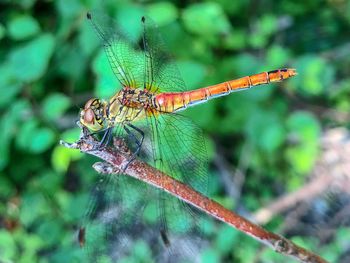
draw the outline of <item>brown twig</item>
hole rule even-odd
[[[294,206],[300,202],[304,202],[307,200],[311,200],[325,191],[332,181],[332,178],[327,175],[325,175],[314,180],[295,192],[287,194],[278,199],[274,202],[267,206],[258,210],[254,215],[254,219],[261,224],[265,224],[271,220],[275,215],[280,213],[293,206]]]
[[[285,195],[277,199],[265,207],[258,210],[253,216],[256,222],[260,224],[265,224],[271,220],[276,214],[280,214],[299,203],[304,203],[312,200],[319,196],[337,189],[342,192],[349,192],[350,176],[350,157],[350,149],[349,134],[346,129],[340,128],[334,128],[327,131],[323,136],[321,144],[322,146],[322,152],[311,174],[311,180],[301,188],[294,192]]]
[[[71,144],[61,141],[60,143],[66,147],[73,149],[78,149],[82,152],[98,157],[106,163],[96,163],[93,168],[102,173],[118,173],[122,171],[126,175],[130,176],[161,189],[178,198],[192,205],[214,217],[249,235],[268,246],[272,248],[277,252],[294,258],[302,262],[308,262],[323,263],[327,261],[307,250],[298,246],[292,242],[279,235],[270,232],[225,208],[218,203],[208,198],[181,182],[165,174],[142,161],[137,159],[129,162],[131,154],[122,140],[115,140],[115,148],[105,147],[99,147],[101,143],[91,136],[84,129],[81,138],[76,142]]]

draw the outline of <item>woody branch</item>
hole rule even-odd
[[[301,262],[325,263],[327,261],[315,254],[297,245],[285,238],[279,235],[270,232],[229,210],[218,203],[208,198],[181,182],[165,174],[144,162],[140,160],[136,159],[129,163],[131,153],[124,142],[120,139],[114,139],[114,147],[99,147],[100,143],[83,128],[83,131],[80,138],[77,142],[73,143],[59,142],[64,146],[73,149],[78,149],[82,152],[95,156],[105,161],[96,163],[92,166],[100,173],[118,173],[122,172],[127,175],[159,188],[180,199],[194,206],[212,216],[251,236],[260,242],[270,247],[279,253],[287,256],[292,257]]]

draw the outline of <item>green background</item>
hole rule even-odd
[[[234,78],[288,66],[297,69],[299,76],[281,83],[233,94],[190,109],[186,114],[202,127],[211,146],[208,152],[211,164],[212,197],[227,207],[248,215],[282,195],[296,190],[304,185],[320,153],[320,137],[325,129],[342,126],[349,127],[349,118],[334,118],[336,114],[347,117],[350,107],[350,2],[345,0],[261,1],[234,1],[230,0],[208,1],[95,1],[83,0],[37,1],[33,0],[13,1],[2,0],[0,6],[0,262],[78,262],[81,252],[75,239],[78,224],[85,211],[90,189],[97,177],[91,166],[96,159],[57,145],[60,139],[72,142],[78,138],[79,132],[75,125],[80,108],[92,96],[107,98],[115,92],[116,80],[108,65],[99,41],[85,17],[87,10],[102,9],[115,14],[116,21],[132,31],[136,27],[134,18],[146,13],[157,23],[189,89],[215,84]],[[259,243],[219,222],[208,238],[211,245],[204,253],[205,262],[272,262],[289,261],[270,250],[262,249]],[[298,227],[286,235],[299,244],[317,252],[332,262],[339,262],[349,246],[350,229],[339,225],[330,241],[319,243],[316,235],[320,221],[312,221],[311,231],[298,231]],[[222,172],[216,158],[224,161],[230,174],[244,161],[245,182],[242,187],[240,198],[234,198],[228,194],[232,179],[223,184]],[[278,215],[265,227],[280,234],[285,215]],[[138,261],[130,258],[128,262]]]

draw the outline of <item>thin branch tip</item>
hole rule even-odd
[[[77,149],[79,148],[77,142],[69,143],[62,140],[61,141],[60,139],[59,144],[67,148],[72,149]]]

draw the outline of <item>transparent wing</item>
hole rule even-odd
[[[144,66],[144,55],[137,45],[126,32],[116,25],[116,24],[112,19],[105,15],[95,11],[96,12],[89,12],[87,16],[101,40],[107,57],[112,69],[122,86],[132,88],[138,88],[143,86]]]
[[[157,160],[152,165],[176,179],[189,185],[196,190],[206,195],[208,191],[208,164],[206,146],[205,140],[201,129],[197,126],[189,119],[179,114],[171,114],[162,114],[156,117],[148,118],[148,123],[152,132],[151,136],[152,142],[152,148],[153,160]],[[148,163],[152,163],[150,159]]]
[[[117,78],[124,87],[148,89],[150,91],[155,93],[164,92],[174,92],[186,90],[185,84],[176,65],[169,54],[159,33],[156,27],[150,18],[140,17],[139,21],[140,29],[143,33],[142,39],[140,39],[141,46],[127,34],[127,30],[118,25],[110,18],[98,12],[89,12],[88,17],[101,40],[112,69]]]
[[[158,169],[170,176],[190,186],[208,197],[208,164],[206,146],[202,130],[189,119],[179,114],[164,114],[156,117],[152,116],[146,120],[147,128],[142,128],[147,133],[149,140],[142,146],[145,154],[141,155],[143,159]],[[174,245],[174,241],[180,236],[184,239],[186,235],[191,236],[195,240],[200,243],[201,237],[201,223],[203,214],[196,209],[178,199],[171,196],[164,192],[160,192],[159,200],[160,220],[162,220],[160,225],[161,229],[168,233],[169,243]],[[193,255],[198,253],[199,248],[197,245],[196,249],[189,249],[197,251]],[[145,124],[139,124],[141,128]]]
[[[208,244],[201,238],[203,217],[208,218],[200,212],[161,190],[125,175],[103,175],[93,194],[93,199],[84,225],[86,233],[86,242],[85,249],[88,255],[89,262],[98,262],[104,258],[108,258],[114,262],[126,258],[134,258],[140,245],[150,252],[142,257],[141,262],[192,262],[200,262],[200,250]],[[151,117],[141,122],[133,124],[144,131],[145,138],[140,154],[140,158],[171,176],[190,185],[197,190],[205,194],[208,186],[206,168],[207,164],[206,155],[206,148],[201,130],[189,120],[179,115],[167,115],[156,118]],[[131,135],[126,133],[122,126],[117,126],[115,132],[117,138],[124,138],[131,149],[135,150],[135,138],[138,134]]]
[[[165,44],[157,28],[153,22],[149,17],[144,17],[141,19],[143,28],[143,37],[142,42],[145,55],[145,85],[147,89],[155,93],[164,92],[180,92],[186,90],[186,86],[174,61],[167,49]]]
[[[147,248],[149,260],[144,255],[138,260],[144,262],[199,262],[199,252],[203,241],[201,237],[201,214],[176,198],[158,189],[123,175],[105,175],[96,190],[85,224],[86,248],[90,262],[100,262],[105,256],[114,262],[123,258],[137,255],[137,247],[140,243]],[[152,116],[142,121],[132,124],[142,131],[142,134],[136,131],[126,132],[122,125],[115,127],[115,137],[124,138],[132,152],[137,152],[137,142],[144,136],[139,158],[176,179],[189,185],[198,191],[207,194],[208,179],[207,172],[207,160],[205,143],[201,130],[189,120],[179,115],[173,114],[163,114],[156,116]],[[167,52],[160,36],[150,19],[146,18],[140,18],[140,24],[143,28],[142,49],[138,48],[135,42],[130,41],[123,30],[118,29],[113,21],[105,16],[92,13],[90,18],[98,34],[102,40],[109,61],[115,74],[123,86],[135,88],[145,88],[155,93],[166,91],[176,92],[185,90],[185,85],[176,66]]]
[[[86,253],[86,262],[117,262],[128,259],[134,262],[200,262],[200,249],[204,245],[199,237],[200,230],[192,215],[183,210],[182,204],[175,198],[151,186],[124,175],[107,175],[111,177],[99,183],[94,192],[94,198],[90,207],[94,207],[88,213],[84,226],[85,232],[85,242],[84,249]]]
[[[149,191],[149,187],[131,178],[121,175],[104,175],[102,179],[95,188],[89,211],[83,226],[85,229],[85,242],[84,249],[87,255],[86,260],[89,262],[104,262],[103,260],[110,259],[105,262],[118,262],[118,260],[132,256],[138,240],[143,240],[146,246],[153,235],[148,234],[150,227],[143,219],[143,215],[148,199],[143,197],[151,197]]]

